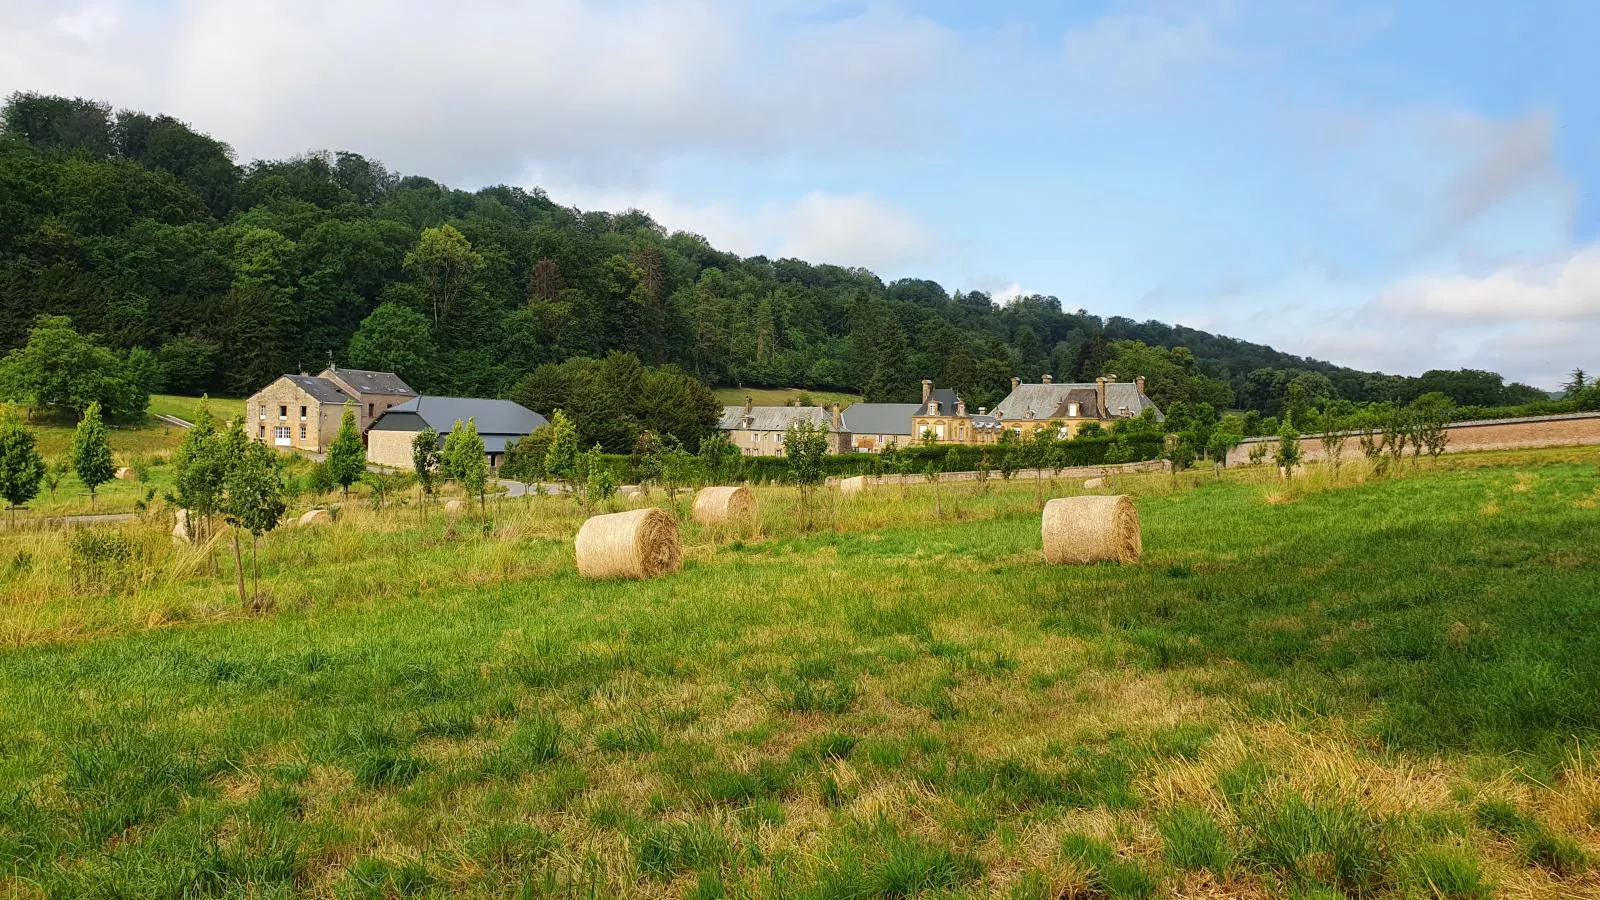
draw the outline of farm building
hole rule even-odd
[[[816,406],[754,406],[752,398],[746,397],[744,406],[725,406],[718,426],[742,455],[751,456],[782,456],[784,436],[791,424],[805,421],[824,426],[828,432],[828,452],[836,454],[850,452],[850,434],[844,425],[840,407],[836,405],[830,409]]]
[[[359,428],[364,432],[388,409],[416,398],[416,392],[394,373],[345,369],[331,365],[316,377],[305,374],[281,376],[248,399],[246,409],[246,432],[250,438],[280,448],[324,452],[339,428],[346,405],[353,406]]]
[[[857,452],[880,452],[890,446],[906,447],[914,441],[912,418],[922,405],[914,403],[855,403],[842,410],[843,427],[850,434],[851,446]]]
[[[498,466],[508,443],[522,438],[547,425],[545,417],[511,401],[473,398],[422,396],[395,406],[379,417],[368,433],[368,459],[370,463],[406,470],[412,470],[412,444],[417,434],[430,427],[440,434],[440,445],[457,422],[473,421],[483,441],[490,466]]]

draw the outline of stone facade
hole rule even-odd
[[[1563,446],[1600,445],[1600,412],[1454,423],[1446,427],[1450,438],[1445,453]],[[1227,466],[1248,465],[1251,451],[1265,444],[1269,458],[1277,438],[1251,438],[1229,452]],[[1308,462],[1323,461],[1326,457],[1322,441],[1314,436],[1301,439],[1302,458]],[[1356,435],[1352,433],[1344,446],[1343,458],[1348,460],[1362,457]]]
[[[359,429],[364,433],[390,407],[416,399],[416,394],[394,374],[361,370],[342,370],[331,366],[317,376],[302,374],[281,376],[247,400],[246,433],[250,438],[277,448],[317,453],[325,452],[339,428],[346,403],[353,407]]]
[[[285,375],[247,400],[245,430],[250,438],[280,449],[290,449],[311,452],[324,452],[336,433],[342,420],[344,401],[321,399]]]
[[[415,437],[414,432],[375,430],[368,433],[367,459],[371,464],[389,467],[404,471],[412,471],[412,443]]]
[[[844,430],[840,408],[836,404],[833,408],[792,406],[784,407],[756,406],[748,396],[743,407],[733,406],[725,407],[718,427],[743,456],[782,456],[784,437],[791,423],[810,422],[827,428],[828,454],[841,454],[851,452],[852,445],[850,432]]]

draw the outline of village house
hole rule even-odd
[[[277,448],[299,450],[316,453],[325,452],[339,428],[346,405],[352,405],[360,429],[365,432],[375,420],[391,407],[415,399],[417,393],[394,373],[343,369],[331,365],[316,377],[305,374],[281,376],[248,399],[246,409],[246,432],[250,438]]]
[[[993,415],[1000,427],[1020,437],[1027,437],[1044,428],[1054,428],[1059,438],[1072,438],[1090,421],[1108,427],[1120,419],[1138,418],[1146,409],[1153,410],[1158,419],[1165,418],[1144,392],[1144,379],[1141,375],[1130,382],[1119,382],[1115,375],[1097,378],[1094,383],[1054,383],[1047,373],[1038,384],[1025,384],[1013,376],[1011,393],[996,406]]]
[[[393,407],[381,415],[368,432],[367,458],[370,463],[407,471],[413,470],[412,446],[415,437],[430,426],[439,434],[439,447],[443,446],[444,437],[459,423],[471,419],[483,442],[490,467],[498,467],[509,443],[519,440],[549,424],[545,417],[509,400],[422,396]]]
[[[981,406],[976,415],[970,414],[964,400],[951,389],[935,389],[931,380],[924,379],[922,383],[922,402],[912,416],[913,439],[919,442],[931,440],[936,443],[980,445],[997,443],[1000,431],[998,422]]]
[[[912,418],[922,405],[915,403],[855,403],[843,409],[842,418],[844,429],[851,435],[851,447],[856,452],[879,452],[891,446],[902,447],[909,446],[914,440]]]
[[[744,406],[725,406],[718,426],[741,454],[749,456],[783,456],[784,435],[793,423],[808,422],[827,428],[829,454],[850,452],[850,434],[845,428],[840,407],[836,404],[830,409],[817,406],[802,406],[797,402],[791,406],[754,406],[752,398],[746,397]]]

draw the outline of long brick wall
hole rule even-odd
[[[1491,450],[1568,446],[1600,445],[1600,411],[1571,414],[1455,423],[1447,426],[1449,441],[1444,452],[1451,453]],[[1267,444],[1269,459],[1276,437],[1250,438],[1230,452],[1227,459],[1228,466],[1248,464],[1251,451],[1259,445]],[[1321,439],[1307,436],[1300,443],[1305,461],[1322,461],[1326,456]],[[1357,433],[1352,431],[1343,449],[1343,459],[1352,459],[1361,457]]]

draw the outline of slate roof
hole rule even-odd
[[[912,418],[922,406],[916,403],[855,403],[845,408],[842,414],[845,430],[856,435],[890,434],[899,435],[909,435],[913,433]]]
[[[831,411],[821,407],[767,406],[753,406],[751,410],[752,425],[746,426],[743,422],[746,407],[742,405],[725,406],[718,425],[719,429],[726,430],[786,431],[791,423],[805,421],[821,424],[833,431]]]
[[[342,404],[353,399],[331,381],[318,377],[306,375],[286,375],[294,384],[320,403],[333,403]]]
[[[1067,418],[1069,403],[1078,403],[1082,417],[1098,417],[1098,398],[1095,383],[1057,383],[1053,384],[1021,384],[994,409],[994,415],[1003,420],[1047,420]],[[1155,404],[1139,392],[1137,384],[1131,381],[1106,383],[1106,403],[1108,415],[1112,418],[1137,417],[1146,408],[1156,409]],[[1156,417],[1164,418],[1157,408]]]
[[[931,394],[930,403],[918,404],[918,408],[914,415],[933,415],[927,411],[931,402],[937,402],[939,406],[938,416],[952,416],[956,414],[957,404],[959,398],[953,389],[934,389]]]
[[[361,394],[414,395],[416,392],[394,373],[355,369],[335,368],[330,367],[319,375],[324,378],[336,378],[351,389]]]
[[[499,452],[489,444],[496,437],[502,450],[506,439],[524,436],[548,424],[545,417],[509,400],[429,396],[422,396],[396,405],[384,413],[371,428],[375,430],[419,430],[414,423],[418,420],[443,434],[453,429],[455,422],[471,418],[490,452]]]

